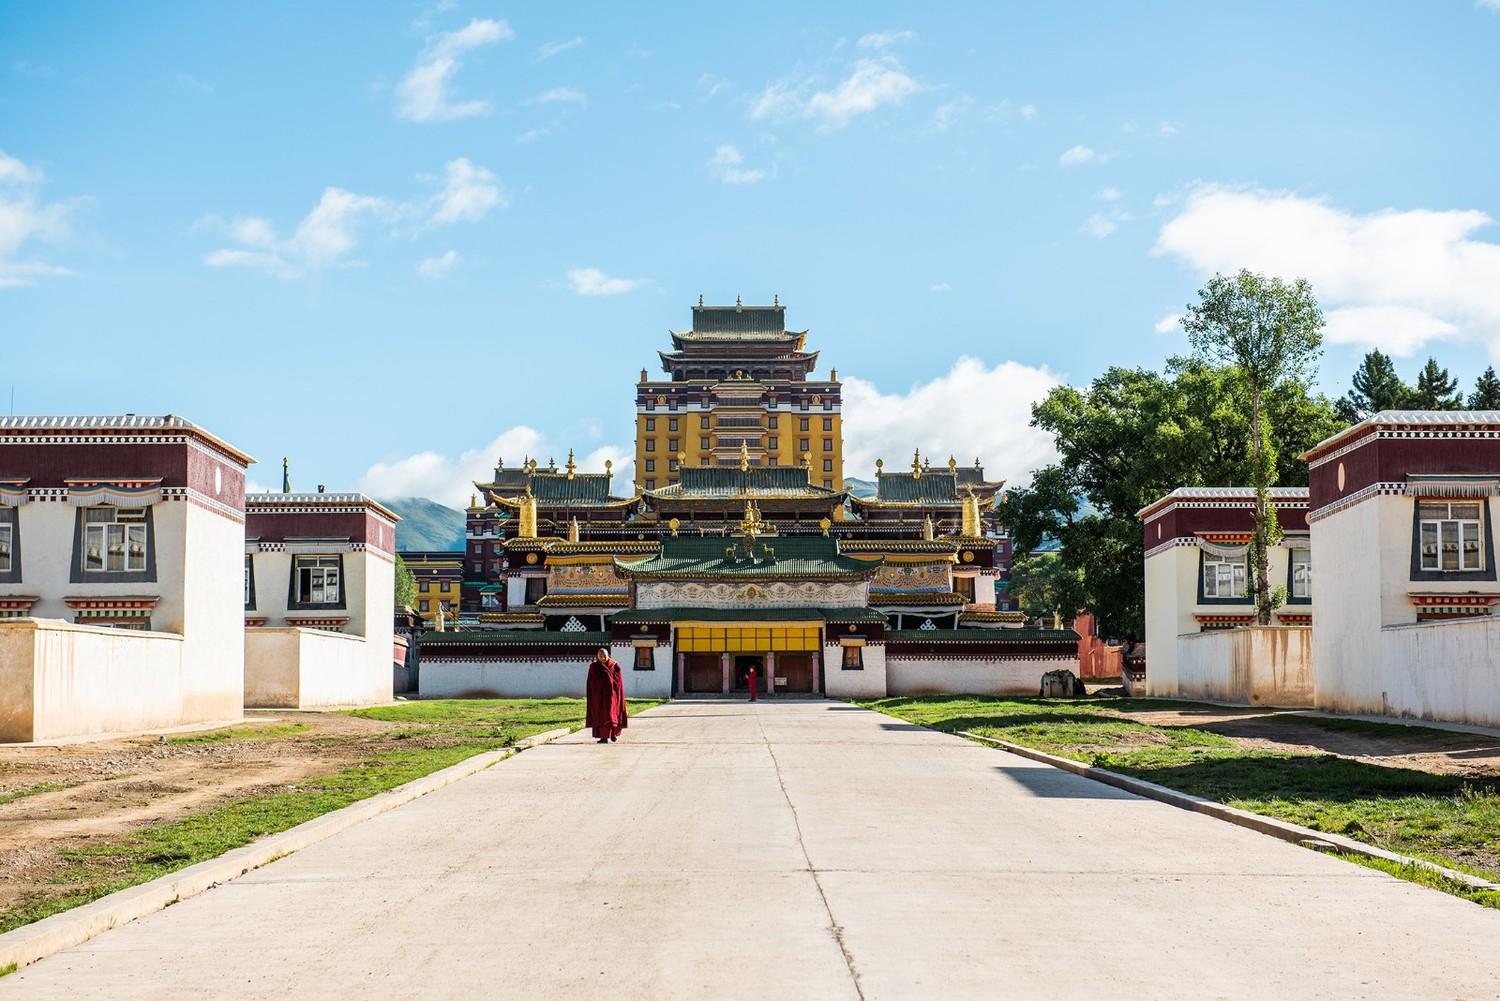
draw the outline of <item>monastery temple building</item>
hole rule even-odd
[[[420,692],[425,696],[473,694],[540,695],[582,691],[584,662],[602,645],[624,666],[628,693],[656,697],[744,690],[753,667],[762,691],[774,694],[880,695],[926,692],[1035,693],[1043,672],[1077,666],[1078,637],[1069,629],[1028,629],[1006,593],[1011,549],[994,511],[1003,483],[987,479],[982,464],[961,465],[952,457],[936,465],[918,453],[898,469],[878,463],[872,496],[848,490],[843,468],[842,395],[836,369],[814,379],[819,354],[806,348],[808,332],[787,330],[785,306],[705,306],[700,299],[688,331],[671,333],[672,350],[658,352],[665,379],[652,380],[644,369],[635,388],[635,472],[628,496],[612,492],[612,470],[583,472],[574,461],[496,465],[492,479],[477,486],[468,515],[458,629],[424,634],[420,648]]]

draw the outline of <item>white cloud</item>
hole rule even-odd
[[[482,218],[494,207],[507,207],[509,203],[495,175],[484,167],[476,165],[466,158],[458,158],[445,164],[444,187],[432,199],[430,221],[431,225],[444,225],[459,222],[475,222]]]
[[[1109,155],[1100,153],[1085,145],[1080,144],[1067,149],[1059,156],[1058,161],[1060,165],[1066,167],[1102,163],[1109,159]]]
[[[489,100],[453,101],[449,93],[452,78],[462,66],[461,57],[474,49],[514,38],[514,33],[505,20],[474,19],[464,28],[440,34],[430,40],[413,67],[396,87],[398,117],[417,122],[450,121],[487,113],[491,107]]]
[[[39,195],[43,180],[42,171],[0,151],[0,288],[30,286],[39,278],[63,276],[70,273],[66,268],[41,261],[19,259],[23,246],[37,242],[58,242],[69,234],[69,217],[77,202],[44,202]]]
[[[1476,0],[1475,6],[1479,9],[1486,9],[1494,11],[1500,11],[1500,0]]]
[[[765,170],[758,168],[748,168],[743,165],[743,156],[737,148],[728,144],[722,144],[716,148],[714,155],[710,161],[710,170],[723,184],[753,184],[765,179],[769,176]]]
[[[883,458],[890,470],[904,469],[914,449],[920,448],[936,467],[954,455],[962,466],[971,464],[976,456],[983,460],[988,478],[1018,482],[1055,457],[1052,435],[1030,425],[1032,404],[1060,383],[1049,371],[1007,361],[992,367],[973,357],[961,357],[948,373],[899,393],[884,393],[868,381],[851,377],[844,381],[845,474],[870,479],[876,458]]]
[[[1094,213],[1084,224],[1084,230],[1094,237],[1102,239],[1112,234],[1118,228],[1115,220],[1103,213]]]
[[[459,256],[456,251],[450,249],[440,256],[427,258],[419,262],[415,269],[418,276],[426,280],[436,280],[446,275],[455,267],[459,260]]]
[[[559,87],[547,90],[528,100],[528,104],[541,104],[564,103],[576,104],[582,107],[587,107],[587,96],[581,91],[572,87]]]
[[[596,296],[628,293],[645,284],[645,279],[630,279],[609,276],[599,269],[590,267],[573,269],[568,272],[568,278],[572,291],[580,295]]]
[[[1322,200],[1283,191],[1203,185],[1189,191],[1176,215],[1162,227],[1153,253],[1175,255],[1200,274],[1229,273],[1243,267],[1288,278],[1307,277],[1326,312],[1328,341],[1380,348],[1400,357],[1412,354],[1430,340],[1452,337],[1480,340],[1500,359],[1500,244],[1474,239],[1473,234],[1494,221],[1479,210],[1383,210],[1362,214],[1339,209]]]
[[[1033,120],[1039,116],[1039,109],[1033,104],[1028,103],[1021,107],[1020,113],[1023,119],[1029,120]]]
[[[544,61],[570,49],[584,45],[585,41],[582,36],[575,36],[574,38],[564,41],[546,43],[538,47],[535,58],[537,62]]]
[[[519,145],[529,144],[547,136],[552,132],[547,128],[532,128],[520,134],[515,138],[514,142]]]
[[[497,459],[505,459],[508,468],[518,468],[526,457],[537,458],[544,466],[548,457],[561,460],[567,455],[567,445],[557,446],[538,430],[523,425],[510,428],[483,446],[465,451],[455,458],[430,450],[372,465],[361,480],[359,489],[370,496],[392,498],[415,496],[428,498],[452,507],[465,508],[475,490],[474,483],[491,481]],[[587,472],[603,472],[605,459],[612,461],[617,494],[627,489],[632,477],[633,449],[614,445],[602,445],[578,459],[578,469]]]
[[[922,85],[904,71],[899,62],[890,56],[879,59],[859,59],[849,76],[830,90],[812,90],[812,80],[797,84],[779,82],[766,88],[752,106],[751,117],[756,120],[799,118],[819,121],[824,129],[842,128],[855,116],[872,112],[886,105],[899,105],[908,97],[922,90]]]
[[[931,285],[928,290],[933,293],[944,294],[951,293],[954,289],[948,281],[941,281]]]
[[[857,44],[859,48],[881,52],[888,50],[895,46],[909,41],[915,36],[911,30],[899,30],[865,34],[858,39]]]
[[[205,96],[214,93],[215,87],[211,82],[205,81],[185,72],[179,72],[176,76],[176,81],[179,86]]]
[[[1164,137],[1168,137],[1175,136],[1178,132],[1178,127],[1174,124],[1170,122],[1161,122],[1158,127],[1158,134]]]
[[[1109,202],[1114,202],[1119,200],[1122,196],[1122,192],[1117,187],[1107,187],[1098,192],[1097,197],[1101,200]]]
[[[1155,324],[1153,329],[1158,333],[1163,334],[1170,333],[1181,329],[1180,322],[1182,318],[1182,314],[1178,313],[1168,313],[1161,317]]]

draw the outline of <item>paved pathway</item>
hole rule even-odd
[[[1500,996],[1500,913],[996,751],[837,703],[675,703],[638,718],[618,745],[600,747],[579,736],[531,751],[242,878],[0,980],[0,995],[32,999],[131,998],[802,998],[1489,998]]]

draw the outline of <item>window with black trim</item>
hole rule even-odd
[[[1202,594],[1205,599],[1227,600],[1246,599],[1248,595],[1248,559],[1246,555],[1230,557],[1202,551]]]
[[[0,582],[18,582],[20,578],[20,566],[18,544],[18,530],[15,508],[0,508]]]
[[[638,671],[649,671],[654,670],[654,648],[645,646],[638,646],[634,648],[635,650],[635,656],[634,669]]]
[[[254,577],[254,565],[252,555],[246,554],[244,558],[244,609],[253,611],[256,607],[256,599]]]
[[[842,670],[863,670],[863,645],[844,645],[842,649]]]
[[[84,558],[83,569],[88,572],[144,572],[147,567],[147,535],[146,512],[145,508],[128,508],[96,507],[85,510]]]
[[[344,594],[341,555],[309,556],[294,556],[292,570],[292,592],[291,607],[297,608],[320,607],[344,607]]]
[[[1290,600],[1310,600],[1312,573],[1311,550],[1307,548],[1295,548],[1290,551],[1290,580],[1288,592]]]
[[[525,577],[525,604],[534,606],[547,592],[547,577]]]
[[[1451,502],[1422,500],[1418,502],[1419,544],[1419,570],[1431,572],[1471,572],[1484,570],[1482,539],[1482,503],[1477,500]]]

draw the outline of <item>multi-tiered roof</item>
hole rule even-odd
[[[788,331],[785,325],[785,307],[779,303],[769,306],[706,306],[701,304],[692,309],[693,327],[687,332],[670,332],[675,351],[658,351],[664,370],[671,374],[674,381],[746,379],[796,381],[804,380],[816,366],[818,353],[803,350],[808,331]]]

